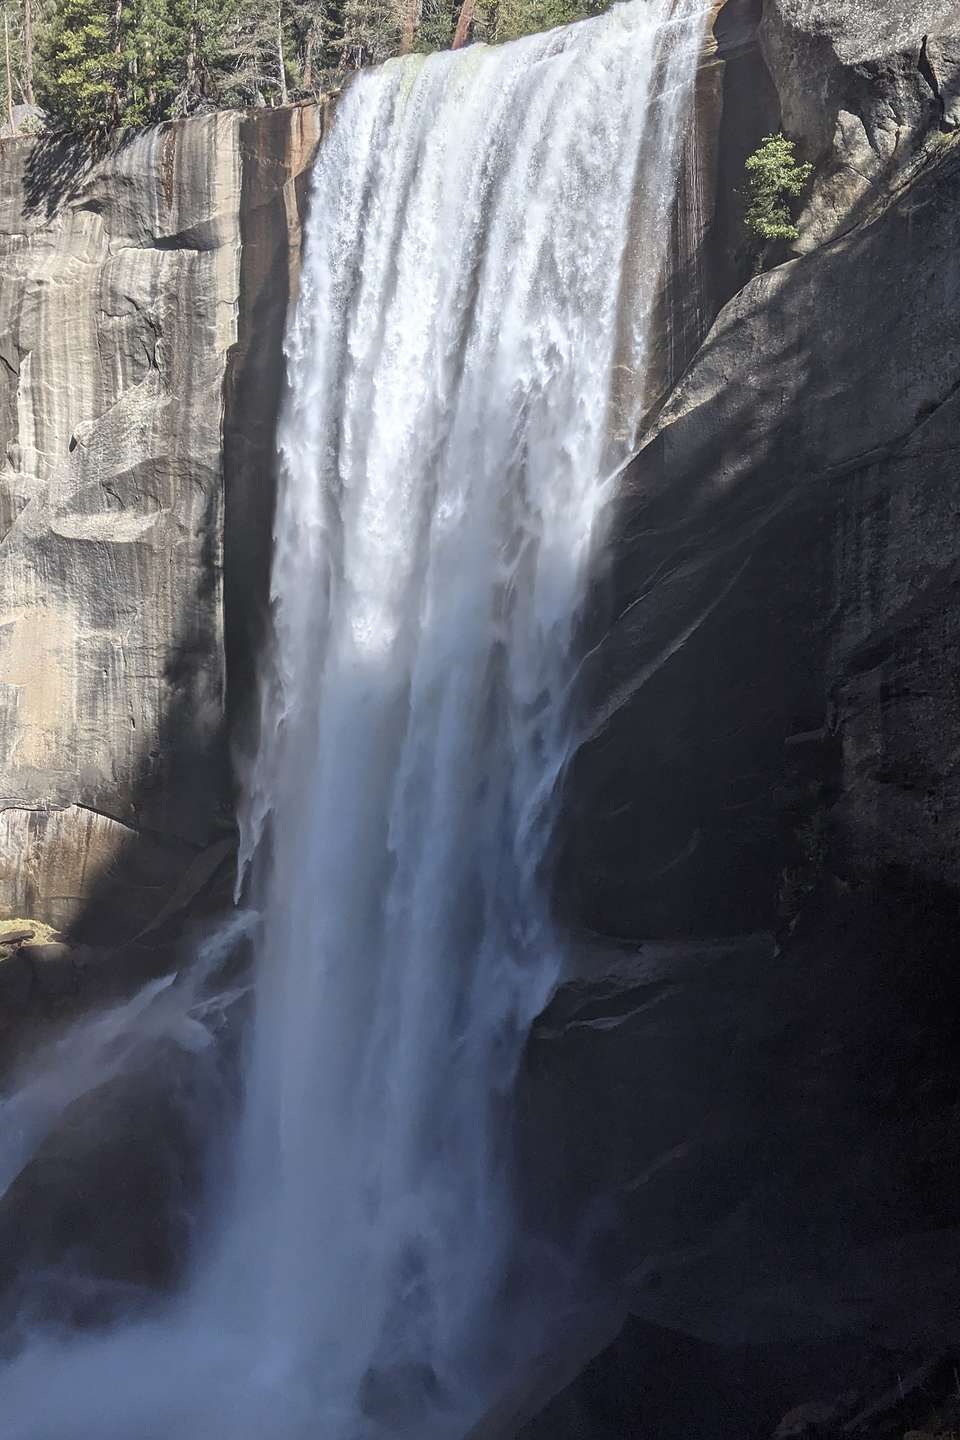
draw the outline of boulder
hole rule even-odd
[[[189,1052],[163,1042],[135,1049],[116,1078],[80,1096],[63,1112],[35,1153],[0,1197],[0,1321],[4,1345],[16,1345],[18,1333],[37,1325],[80,1327],[103,1323],[149,1304],[157,1291],[173,1285],[189,1261],[193,1228],[198,1223],[204,1151],[215,1128],[225,1120],[227,1103],[213,1048]]]
[[[773,1440],[821,1440],[834,1436],[842,1423],[850,1413],[850,1403],[831,1401],[813,1401],[794,1407],[781,1421],[774,1432]]]

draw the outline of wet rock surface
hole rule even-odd
[[[518,1431],[523,1440],[545,1440],[557,1434],[583,1440],[617,1440],[632,1434],[652,1434],[668,1440],[688,1440],[692,1434],[707,1440],[739,1440],[748,1435],[770,1440],[838,1440],[859,1435],[864,1440],[949,1436],[957,1415],[955,1364],[948,1354],[923,1359],[907,1354],[894,1356],[874,1347],[846,1343],[745,1347],[705,1344],[630,1317],[615,1340],[589,1363],[580,1377],[556,1397],[535,1420]],[[790,1395],[812,1392],[826,1398],[807,1400],[782,1413]]]

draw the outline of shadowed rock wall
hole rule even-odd
[[[750,281],[722,311],[626,473],[597,592],[591,710],[569,783],[562,889],[570,916],[582,927],[624,936],[729,934],[779,925],[792,904],[783,894],[784,870],[800,871],[809,824],[830,828],[837,874],[864,880],[899,864],[928,882],[956,887],[955,666],[956,389],[960,381],[955,317],[960,291],[952,233],[958,153],[921,68],[914,63],[913,89],[930,100],[927,131],[912,138],[909,177],[893,176],[883,198],[847,210],[844,236]],[[900,65],[871,82],[869,105],[880,106],[885,74],[900,96]],[[821,165],[832,174],[844,156],[831,148]]]
[[[573,926],[630,944],[582,942],[564,986],[532,1032],[521,1089],[523,1152],[532,1227],[563,1238],[635,1316],[719,1347],[805,1344],[828,1347],[805,1383],[843,1388],[833,1362],[850,1342],[925,1361],[960,1343],[955,1304],[960,1213],[949,1179],[960,1166],[955,1040],[960,998],[955,958],[960,906],[960,589],[960,264],[956,243],[960,158],[946,64],[933,78],[929,58],[954,54],[958,7],[766,0],[762,44],[788,128],[816,165],[795,257],[748,282],[725,306],[660,410],[623,478],[610,548],[598,573],[584,741],[568,776],[558,892]],[[591,1397],[589,1376],[537,1435],[615,1434],[642,1428],[642,1386],[606,1371],[608,1389]],[[807,1436],[902,1434],[906,1426],[855,1398]],[[841,187],[836,177],[862,175],[862,137],[874,154],[867,184]],[[643,1375],[643,1335],[629,1362]],[[764,1433],[717,1425],[718,1436]]]

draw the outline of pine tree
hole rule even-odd
[[[459,7],[450,0],[421,0],[421,11],[415,33],[414,46],[417,50],[428,52],[449,48],[453,38]]]
[[[220,106],[241,107],[285,104],[338,82],[344,71],[382,62],[396,54],[509,38],[570,20],[600,7],[603,0],[0,0],[15,12],[7,27],[10,38],[10,104],[33,96],[33,5],[43,3],[54,7],[38,38],[36,93],[55,124],[75,132],[105,136],[114,127],[135,127]]]
[[[343,35],[340,43],[341,63],[344,69],[358,69],[366,65],[377,64],[399,53],[404,27],[404,0],[346,0],[344,11]]]
[[[606,6],[596,0],[496,0],[493,25],[493,38],[499,42],[508,41],[529,34],[568,24],[601,12]]]
[[[167,0],[129,0],[128,23],[124,28],[122,50],[124,62],[120,120],[125,125],[140,126],[163,118],[169,114],[183,79],[183,32]]]
[[[38,98],[55,122],[75,131],[88,132],[106,130],[119,121],[118,86],[124,63],[122,40],[117,31],[117,15],[122,13],[119,2],[115,8],[100,0],[59,0],[42,43],[42,76],[38,77]]]
[[[15,127],[13,104],[13,71],[9,16],[6,7],[3,13],[4,74],[5,107],[9,129],[13,134]]]
[[[343,5],[341,0],[285,0],[284,9],[287,60],[292,89],[297,96],[310,98],[336,82],[343,35]]]
[[[34,75],[34,7],[33,0],[23,0],[21,37],[22,41],[22,86],[25,104],[35,105],[35,96],[33,79]]]
[[[756,151],[748,157],[745,163],[748,201],[744,218],[746,228],[750,235],[761,242],[792,241],[798,239],[798,231],[788,201],[800,196],[812,173],[813,166],[796,161],[794,143],[783,134],[764,136]]]
[[[241,10],[237,5],[224,27],[212,66],[219,103],[237,107],[258,106],[278,103],[286,83],[285,54],[282,73],[278,42],[282,37],[282,24],[278,26],[278,12],[276,0],[255,0]]]

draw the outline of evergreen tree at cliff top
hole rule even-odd
[[[435,50],[474,40],[500,41],[567,22],[605,9],[604,0],[44,0],[52,8],[40,35],[37,96],[55,126],[74,132],[105,135],[116,127],[135,127],[212,108],[275,105],[310,96],[340,80],[344,73],[413,50]],[[23,7],[37,0],[9,0]]]
[[[224,39],[238,0],[144,0],[55,0],[53,12],[41,36],[39,98],[56,126],[87,134],[119,127],[137,127],[220,103],[216,71],[228,49]]]
[[[161,118],[171,111],[181,78],[180,74],[183,40],[182,29],[167,0],[129,0],[122,35],[123,74],[118,79],[121,86],[119,118],[123,124],[140,125]]]
[[[75,130],[105,128],[117,122],[117,84],[123,65],[122,44],[116,30],[113,17],[104,0],[59,0],[41,43],[42,66],[38,82],[38,98],[47,111],[68,127]]]

